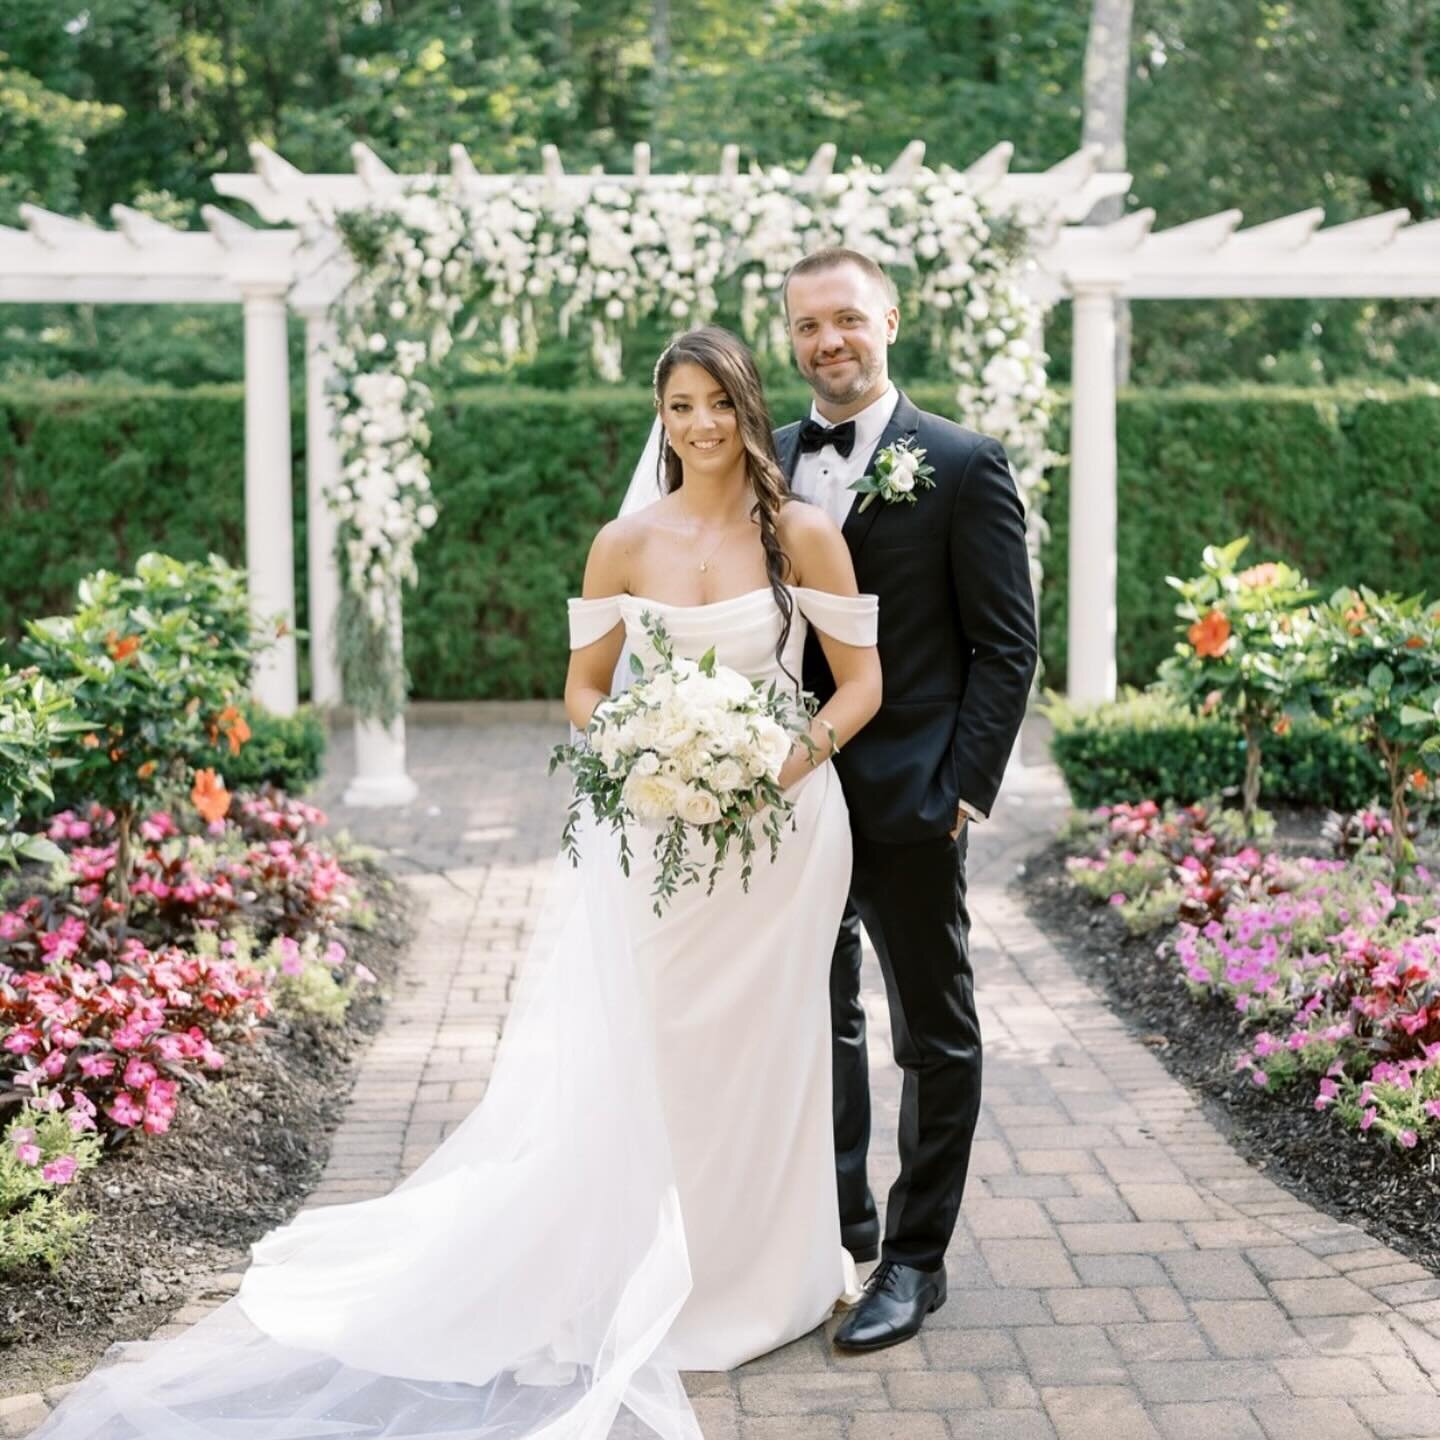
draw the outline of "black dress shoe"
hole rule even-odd
[[[849,1252],[856,1263],[863,1263],[875,1260],[879,1257],[879,1242],[880,1238],[878,1220],[852,1226],[841,1225],[842,1245]]]
[[[926,1271],[891,1261],[883,1261],[866,1282],[864,1298],[847,1314],[835,1333],[834,1344],[837,1349],[858,1352],[877,1350],[908,1340],[918,1333],[927,1315],[945,1303],[947,1295],[945,1270]]]

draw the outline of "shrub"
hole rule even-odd
[[[1206,546],[1202,556],[1202,575],[1190,580],[1167,577],[1182,599],[1176,607],[1184,637],[1160,668],[1160,684],[1195,713],[1221,715],[1240,727],[1246,747],[1241,809],[1247,826],[1253,826],[1260,790],[1266,732],[1287,733],[1296,718],[1309,715],[1317,661],[1309,642],[1313,624],[1307,603],[1314,595],[1301,575],[1284,562],[1266,562],[1237,571],[1236,563],[1248,544],[1246,537],[1223,547]]]
[[[1053,724],[1052,754],[1078,807],[1123,803],[1143,794],[1184,805],[1217,795],[1238,795],[1245,775],[1245,739],[1238,726],[1219,717],[1192,715],[1177,700],[1156,691],[1127,691],[1117,701],[1086,707],[1051,694],[1042,708]],[[1299,721],[1284,736],[1268,736],[1260,796],[1263,801],[1315,805],[1341,810],[1358,809],[1386,791],[1386,777],[1379,764],[1351,731],[1316,721]]]
[[[50,840],[21,828],[22,812],[35,797],[53,804],[54,751],[73,734],[89,728],[74,719],[73,697],[30,670],[13,676],[6,667],[0,665],[0,860],[14,867],[21,859],[48,861],[58,858],[58,851]]]
[[[1414,859],[1408,826],[1411,792],[1428,792],[1432,771],[1440,771],[1440,603],[1432,607],[1419,596],[1404,599],[1392,594],[1381,596],[1364,587],[1338,590],[1318,612],[1328,687],[1336,711],[1353,724],[1384,768],[1391,824],[1391,856],[1397,868]]]
[[[275,715],[253,700],[237,700],[237,708],[249,726],[249,738],[238,750],[225,741],[197,755],[198,765],[218,771],[231,790],[255,790],[267,785],[298,794],[314,783],[321,775],[328,736],[325,718],[313,708],[304,705],[292,716]]]
[[[100,802],[116,815],[119,850],[113,878],[121,905],[128,901],[132,818],[166,784],[180,782],[209,753],[223,732],[237,751],[250,732],[235,703],[248,684],[255,654],[265,641],[252,633],[243,576],[215,556],[206,564],[188,564],[155,554],[142,556],[132,578],[100,571],[81,582],[74,614],[30,621],[22,650],[46,677],[69,693],[90,727],[67,754],[66,792]]]

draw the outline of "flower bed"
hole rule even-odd
[[[1168,810],[1148,802],[1097,808],[1071,826],[1070,841],[1079,851],[1066,865],[1074,888],[1114,907],[1133,935],[1166,929],[1155,954],[1194,995],[1219,997],[1234,1009],[1245,1041],[1233,1063],[1258,1088],[1280,1088],[1305,1079],[1313,1108],[1334,1111],[1344,1123],[1410,1150],[1440,1140],[1440,879],[1420,864],[1397,883],[1381,849],[1388,841],[1389,820],[1372,812],[1333,820],[1326,829],[1337,854],[1295,856],[1241,841],[1233,817],[1198,806]]]
[[[44,832],[64,857],[49,886],[22,888],[0,913],[0,1123],[9,1160],[43,1173],[45,1188],[0,1172],[0,1273],[39,1255],[57,1264],[76,1230],[37,1250],[32,1234],[39,1220],[61,1211],[35,1203],[72,1182],[86,1160],[93,1164],[100,1151],[79,1142],[92,1133],[109,1150],[136,1136],[167,1133],[185,1096],[222,1071],[235,1047],[252,1043],[257,1028],[278,1010],[331,1022],[342,1020],[353,994],[375,976],[350,958],[343,934],[368,918],[355,878],[312,832],[325,818],[316,808],[273,789],[226,799],[226,815],[157,810],[138,818],[128,903],[116,899],[111,879],[120,849],[114,813],[97,805],[53,815]],[[44,1160],[33,1134],[40,1120],[63,1119],[76,1145]]]

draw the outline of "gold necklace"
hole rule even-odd
[[[698,569],[702,573],[707,573],[710,563],[729,538],[728,531],[731,526],[727,524],[722,531],[720,540],[714,545],[710,551],[699,563]]]

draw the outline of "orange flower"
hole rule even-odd
[[[1187,637],[1197,653],[1204,658],[1217,658],[1225,653],[1231,633],[1230,622],[1220,610],[1212,610],[1188,628]]]
[[[112,763],[118,763],[124,758],[124,751],[117,747],[112,747],[109,751],[109,757]]]
[[[227,815],[231,802],[231,795],[225,787],[223,780],[213,769],[207,768],[197,771],[194,785],[191,792],[191,798],[197,810],[205,820],[212,823],[222,819]]]
[[[1417,769],[1409,775],[1410,784],[1417,790],[1424,790],[1428,788],[1429,784],[1429,777],[1427,773],[1424,769]]]
[[[1238,579],[1242,587],[1251,588],[1261,588],[1273,584],[1277,579],[1280,572],[1278,564],[1271,562],[1265,562],[1251,567],[1239,574]]]
[[[1422,636],[1415,635],[1408,637],[1405,643],[1407,648],[1414,649],[1420,649],[1424,647],[1425,642]]]
[[[142,780],[147,780],[152,777],[157,768],[157,762],[151,760],[145,762],[137,768],[137,777]]]
[[[1290,715],[1281,715],[1272,726],[1273,733],[1282,737],[1290,733],[1292,726],[1292,721]]]
[[[232,756],[238,755],[244,743],[251,738],[251,730],[242,714],[232,705],[227,705],[218,718],[218,725],[225,733]]]
[[[109,656],[118,663],[122,663],[129,659],[140,647],[140,638],[136,636],[119,637],[116,631],[112,630],[107,633],[106,643]]]
[[[100,738],[92,732],[84,734],[81,738],[80,743],[86,748],[92,749],[99,748],[101,744]]]
[[[1366,617],[1368,613],[1367,609],[1363,602],[1358,602],[1345,611],[1343,618],[1348,624],[1351,635],[1358,635],[1362,633],[1361,623]]]

